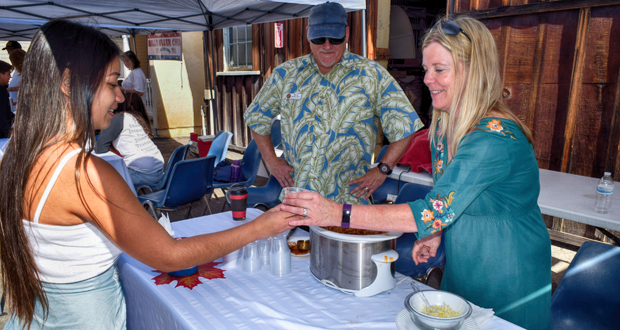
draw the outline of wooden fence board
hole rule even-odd
[[[531,84],[527,83],[513,83],[509,84],[506,84],[504,90],[504,101],[507,106],[516,114],[519,119],[525,122],[529,111],[529,100],[532,94],[531,89]]]
[[[558,167],[559,159],[559,155],[553,153],[554,137],[557,117],[556,112],[558,105],[560,90],[568,91],[568,85],[561,86],[557,84],[541,84],[539,94],[542,96],[538,98],[536,108],[537,108],[536,119],[533,126],[534,138],[534,148],[539,167],[545,169],[550,169],[554,162]],[[560,127],[563,131],[563,122],[561,117],[560,119],[561,123]]]
[[[526,83],[531,83],[533,70],[534,54],[536,49],[538,29],[538,20],[530,17],[518,17],[510,20],[510,41],[506,49],[505,63],[503,64],[506,66],[504,79],[505,84]]]

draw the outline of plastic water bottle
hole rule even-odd
[[[613,192],[614,186],[614,182],[612,178],[610,172],[605,172],[603,177],[599,180],[597,188],[597,193],[595,205],[595,211],[598,213],[607,213],[611,205],[611,200]]]
[[[231,166],[231,173],[230,182],[239,182],[241,178],[241,172],[240,161],[238,160],[234,160],[232,165]]]

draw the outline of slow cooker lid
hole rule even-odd
[[[327,230],[317,226],[310,226],[311,231],[319,235],[334,239],[340,241],[356,243],[362,243],[377,242],[399,238],[403,233],[397,232],[387,232],[383,234],[373,235],[354,235],[338,233]]]

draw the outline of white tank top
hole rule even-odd
[[[36,210],[33,222],[22,220],[33,254],[39,273],[40,280],[49,283],[72,283],[91,278],[102,273],[111,267],[117,260],[121,252],[99,229],[90,223],[86,223],[69,226],[64,226],[40,224],[39,219],[42,209],[61,171],[71,157],[79,153],[81,149],[77,149],[66,155],[59,164],[45,190]]]

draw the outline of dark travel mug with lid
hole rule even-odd
[[[232,213],[233,219],[238,221],[246,219],[247,199],[247,195],[248,191],[244,186],[238,184],[234,184],[227,192],[227,199],[231,206]]]

